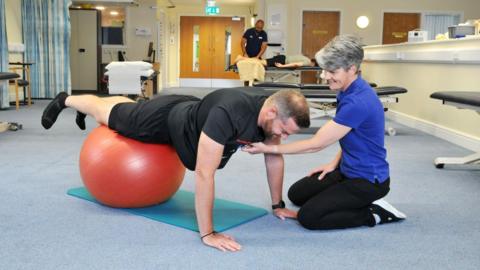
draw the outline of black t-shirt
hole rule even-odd
[[[189,101],[178,104],[169,112],[168,122],[171,139],[183,164],[190,170],[195,170],[199,138],[202,131],[208,136],[216,142],[225,146],[219,169],[224,167],[235,151],[246,142],[257,142],[262,141],[266,138],[263,131],[257,124],[259,113],[267,97],[263,91],[250,88],[232,88],[217,90],[209,94],[199,101]]]
[[[247,39],[245,50],[246,48],[246,52],[249,57],[256,57],[259,53],[261,49],[261,46],[263,42],[268,42],[267,32],[263,31],[257,32],[255,28],[251,28],[244,32],[243,38]]]

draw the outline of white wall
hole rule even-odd
[[[281,0],[287,2],[288,21],[287,40],[287,53],[294,54],[301,52],[301,40],[302,10],[316,10],[337,11],[341,11],[340,34],[357,34],[362,37],[364,42],[369,45],[381,44],[382,40],[383,22],[383,12],[416,12],[439,11],[456,11],[464,14],[464,20],[480,18],[480,1],[476,0],[458,0],[454,1],[448,0],[410,0],[406,1],[390,0],[290,0]],[[370,25],[365,29],[360,29],[356,27],[355,23],[357,16],[365,15],[370,18]],[[277,0],[266,0],[266,10],[268,10],[268,6],[280,2]]]
[[[362,74],[367,81],[374,82],[381,86],[395,85],[404,87],[410,92],[400,96],[400,103],[389,106],[392,112],[391,117],[403,123],[420,129],[475,151],[480,151],[480,115],[472,110],[460,110],[451,106],[442,105],[442,101],[430,98],[431,93],[438,91],[475,91],[480,93],[480,82],[478,78],[480,71],[478,61],[480,50],[480,37],[476,39],[467,39],[455,41],[440,41],[415,44],[405,44],[367,47],[365,50],[366,54],[388,55],[409,54],[422,51],[422,55],[431,55],[435,58],[443,57],[454,51],[475,51],[476,57],[476,63],[455,63],[446,61],[440,62],[400,62],[393,60],[384,62],[378,61],[365,61],[362,65]],[[467,61],[473,61],[470,56]]]

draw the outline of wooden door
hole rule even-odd
[[[98,81],[98,29],[98,10],[78,10],[70,9],[71,33],[70,56],[71,78],[72,90],[93,91],[97,91]]]
[[[314,58],[315,54],[322,48],[332,39],[339,34],[340,20],[340,12],[320,11],[304,11],[303,14],[302,47],[302,54],[310,58]],[[302,83],[317,83],[317,72],[305,71],[302,74]]]
[[[211,78],[212,74],[212,68],[211,70],[213,54],[211,46],[212,40],[210,32],[211,32],[211,17],[194,17],[192,16],[186,17],[181,16],[180,21],[180,70],[180,78]]]
[[[420,28],[420,13],[384,13],[383,28],[383,44],[392,44],[406,42],[408,41],[408,32]]]
[[[238,79],[239,77],[237,73],[228,70],[228,68],[233,62],[237,56],[242,54],[241,48],[239,44],[243,35],[244,27],[244,19],[239,20],[234,20],[230,17],[214,17],[212,21],[212,47],[214,56],[212,60],[212,78],[221,79]]]
[[[180,78],[194,78],[239,79],[236,73],[227,70],[237,55],[241,54],[240,41],[242,37],[244,28],[244,21],[243,17],[240,21],[235,21],[230,17],[199,17],[189,16],[180,18],[181,39],[180,52]],[[225,52],[229,49],[230,53]]]

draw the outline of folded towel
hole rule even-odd
[[[265,71],[265,69],[261,62],[261,60],[254,58],[249,58],[240,61],[236,63],[241,81],[249,81],[250,84],[252,84],[253,80],[264,81]]]
[[[140,76],[149,77],[155,72],[153,69],[145,70],[139,70],[121,69],[112,69],[114,70],[109,70],[104,73],[104,74],[109,76],[115,74],[128,74],[132,73],[136,74],[140,74]]]
[[[109,94],[141,94],[141,71],[131,72],[112,72],[109,74],[108,83]]]
[[[115,62],[115,61],[110,63],[104,68],[111,71],[114,70],[127,68],[131,70],[145,70],[152,69],[153,65],[149,63],[142,61],[135,61],[119,62]]]

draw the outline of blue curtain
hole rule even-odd
[[[6,31],[5,5],[5,0],[0,0],[0,72],[8,72],[9,68],[8,45]],[[9,96],[8,81],[2,81],[0,84],[0,108],[9,108]]]
[[[429,40],[434,40],[437,34],[448,32],[448,27],[451,26],[456,25],[459,23],[460,19],[460,15],[438,14],[426,14],[425,17],[424,26],[424,30],[428,31]]]
[[[61,91],[71,92],[70,70],[70,58],[69,54],[70,44],[70,21],[68,8],[71,4],[71,0],[22,0],[22,16],[23,38],[25,45],[25,53],[24,58],[25,62],[30,62],[35,64],[31,66],[31,85],[32,97],[41,98],[51,98]]]

